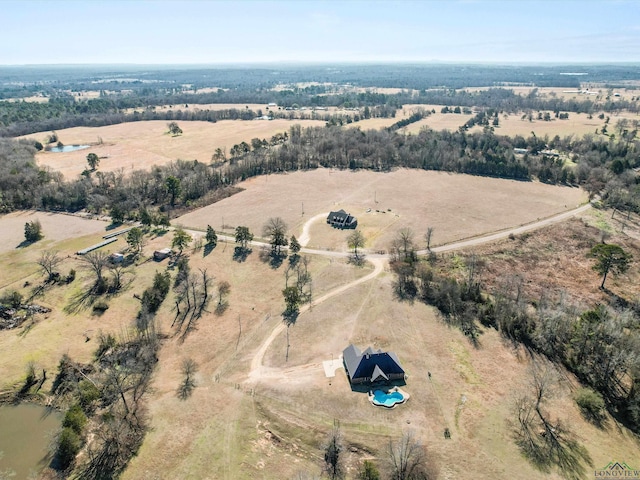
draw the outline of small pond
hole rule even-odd
[[[54,153],[70,152],[84,149],[89,148],[89,145],[64,145],[62,146],[46,147],[46,151]]]
[[[50,462],[49,447],[61,425],[62,417],[59,413],[45,407],[27,404],[13,406],[0,406],[0,477],[3,473],[14,472],[16,476],[9,476],[10,479],[25,479],[38,472]]]

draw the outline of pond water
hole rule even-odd
[[[70,152],[83,149],[89,148],[89,145],[65,145],[63,146],[58,146],[47,148],[46,151],[55,153]]]
[[[14,472],[16,476],[9,476],[11,480],[28,479],[32,473],[38,472],[50,462],[49,453],[49,447],[61,425],[62,417],[59,413],[45,407],[27,404],[13,406],[0,406],[0,476],[9,472]]]

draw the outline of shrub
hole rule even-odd
[[[68,427],[64,427],[61,432],[58,439],[58,443],[56,451],[56,465],[59,470],[66,470],[73,462],[82,445],[79,437],[74,430]]]
[[[76,273],[75,269],[71,269],[69,272],[69,273],[65,279],[66,283],[70,283],[74,281],[76,276]]]
[[[605,403],[601,394],[588,388],[582,388],[577,391],[575,398],[583,416],[588,420],[596,424],[601,424],[605,419]]]
[[[0,299],[0,303],[2,304],[11,306],[13,308],[19,308],[22,303],[23,295],[17,291],[11,290],[2,295]]]
[[[87,418],[82,409],[80,405],[73,405],[66,413],[62,425],[63,427],[72,429],[77,435],[81,435],[84,427],[87,421]]]
[[[357,480],[380,480],[380,475],[379,471],[373,462],[369,461],[370,460],[365,460],[360,466],[357,473]]]
[[[94,311],[103,313],[105,311],[109,308],[109,306],[106,302],[101,300],[102,301],[98,301],[93,305],[93,309]]]
[[[25,223],[24,230],[25,240],[30,243],[35,242],[39,240],[43,237],[42,232],[42,228],[40,223],[37,219],[33,221]]]
[[[94,355],[98,359],[102,357],[107,351],[113,348],[117,345],[117,341],[115,337],[111,334],[104,334],[100,331],[99,338],[99,345]]]
[[[94,404],[100,397],[100,392],[98,388],[91,382],[86,380],[82,380],[78,385],[78,400],[80,405],[85,412],[90,412],[94,409]]]

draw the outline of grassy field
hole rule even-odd
[[[523,113],[503,115],[499,117],[499,126],[494,128],[495,135],[520,136],[529,137],[533,131],[539,138],[547,135],[551,138],[557,135],[563,137],[572,135],[577,137],[581,137],[587,134],[595,135],[596,129],[600,133],[605,125],[605,120],[597,118],[599,114],[594,114],[591,119],[587,113],[569,113],[569,118],[565,120],[554,119],[554,112],[549,112],[553,120],[549,121],[537,120],[537,112],[533,112],[534,120],[522,119]],[[618,135],[615,125],[619,120],[626,119],[630,121],[640,120],[640,116],[630,113],[612,114],[607,127],[609,133],[614,133]],[[478,125],[472,128],[469,132],[481,132],[483,127]]]
[[[268,217],[282,217],[289,227],[289,234],[300,235],[304,223],[316,214],[342,208],[356,216],[367,241],[367,248],[376,250],[388,248],[396,232],[403,227],[410,227],[420,238],[431,225],[435,230],[433,238],[434,245],[445,243],[534,221],[574,207],[586,200],[584,193],[576,188],[550,186],[535,182],[522,182],[416,170],[399,170],[389,173],[338,171],[320,169],[313,171],[253,178],[240,184],[246,190],[227,199],[177,218],[174,223],[205,230],[208,224],[218,231],[224,222],[228,234],[238,225],[248,226],[253,233],[259,236]],[[350,232],[332,229],[322,220],[311,227],[311,240],[308,246],[338,250],[347,250],[346,239]]]
[[[604,85],[585,83],[579,88],[547,87],[517,86],[506,86],[501,88],[512,90],[518,95],[525,96],[529,94],[533,89],[537,90],[537,95],[542,98],[560,98],[564,100],[570,100],[572,99],[580,101],[587,100],[596,100],[600,101],[604,99],[611,93],[610,98],[614,101],[621,99],[632,100],[633,97],[638,98],[638,94],[635,88],[625,89],[627,88],[620,88],[610,89]],[[467,91],[481,91],[496,87],[476,87],[463,89]],[[590,91],[590,94],[581,92],[584,91]],[[614,96],[615,93],[619,94],[619,97]]]
[[[216,148],[224,148],[228,153],[233,145],[256,137],[269,139],[276,133],[288,131],[292,125],[299,124],[304,127],[313,126],[323,126],[326,122],[311,120],[299,121],[273,120],[271,121],[222,121],[214,123],[196,121],[190,122],[178,122],[184,132],[181,136],[174,137],[168,134],[167,121],[149,121],[128,123],[99,127],[76,127],[57,131],[59,138],[65,145],[80,144],[92,144],[89,149],[58,153],[40,152],[36,154],[36,161],[41,165],[62,172],[68,179],[78,175],[87,167],[86,156],[90,151],[101,157],[99,168],[102,172],[121,170],[126,174],[138,169],[148,169],[155,165],[163,165],[177,159],[190,160],[196,159],[208,164]],[[50,132],[43,132],[25,136],[42,142]],[[103,143],[97,145],[100,138]]]
[[[320,474],[323,442],[335,421],[339,421],[347,446],[346,461],[351,479],[360,460],[374,457],[379,464],[388,440],[410,429],[426,446],[443,479],[560,479],[556,473],[541,473],[522,457],[513,441],[513,398],[526,384],[528,354],[504,342],[494,330],[483,330],[479,348],[474,348],[459,331],[446,325],[431,306],[396,301],[392,288],[393,276],[387,272],[327,301],[316,303],[289,328],[287,357],[287,335],[283,330],[268,347],[264,359],[265,373],[256,381],[247,381],[251,361],[263,342],[281,322],[285,264],[275,270],[261,260],[257,247],[243,264],[232,260],[233,245],[221,243],[206,257],[202,250],[186,250],[192,270],[206,269],[216,280],[230,282],[229,308],[222,314],[206,313],[183,341],[172,327],[172,293],[158,313],[161,331],[166,334],[148,401],[151,428],[141,449],[124,474],[125,479],[149,478],[286,479],[301,473]],[[98,241],[106,226],[103,222],[75,219],[77,228],[87,225],[86,235],[74,238],[65,237],[64,228],[49,231],[47,240],[0,256],[0,269],[14,268],[25,275],[15,281],[21,291],[24,279],[36,284],[41,275],[27,272],[30,260],[47,247],[71,256],[63,268],[77,268],[79,277],[71,285],[51,287],[37,302],[54,308],[28,329],[0,332],[1,364],[4,387],[20,380],[29,360],[52,375],[63,352],[78,361],[88,361],[96,347],[99,331],[121,334],[130,327],[140,304],[133,296],[148,286],[155,271],[165,271],[169,262],[143,261],[132,267],[125,290],[107,299],[111,307],[101,316],[94,316],[88,304],[66,313],[91,280],[71,253],[78,248]],[[331,380],[324,376],[322,361],[336,359],[349,343],[396,351],[408,375],[406,389],[412,399],[391,411],[370,406],[365,394],[352,391],[341,368]],[[611,418],[603,431],[583,421],[571,397],[578,384],[566,375],[548,409],[569,426],[590,455],[594,468],[606,465],[612,458],[637,459],[640,449],[632,437]],[[343,260],[311,255],[314,298],[371,272],[369,265],[359,269]],[[571,242],[577,233],[560,225],[544,229],[532,250],[549,252],[549,260],[537,260],[541,276],[561,253],[549,250]],[[360,184],[373,180],[350,172],[318,172],[281,176],[292,185],[326,184],[329,175],[338,186],[350,175]],[[275,176],[248,181],[247,190],[226,200],[225,216],[250,209],[241,196],[268,184],[273,200],[282,189]],[[175,393],[181,380],[180,365],[188,357],[198,363],[197,386],[191,397],[181,401]],[[479,249],[502,261],[489,271],[497,277],[511,268],[503,244],[515,245],[517,256],[527,249],[518,239]],[[488,192],[476,192],[465,176],[444,175],[438,183],[442,191],[474,192],[486,200]],[[145,248],[144,257],[169,244],[171,233],[153,237]],[[380,183],[406,185],[411,172],[400,171],[384,175]],[[264,201],[256,207],[256,219],[269,217],[273,204]],[[441,217],[456,217],[455,199],[448,202],[438,212]],[[562,277],[592,275],[573,269],[555,267]],[[0,217],[0,226],[9,221],[22,223],[24,214]],[[363,220],[365,228],[395,231],[396,224],[376,226]],[[524,198],[535,195],[522,189],[534,184],[513,182]],[[488,191],[497,189],[495,180],[478,178]],[[487,219],[476,218],[475,228],[496,226]],[[518,197],[509,193],[506,182],[504,188],[512,209]],[[12,255],[20,256],[23,265],[11,267]],[[464,184],[445,184],[445,180],[459,177]],[[443,428],[451,429],[452,439],[444,440]],[[624,281],[632,288],[638,272]],[[537,194],[547,199],[557,188]],[[605,222],[604,218],[588,217],[587,222]],[[528,207],[518,210],[522,222]],[[311,229],[311,245],[319,233]],[[427,175],[417,185],[429,184]],[[538,238],[534,232],[522,240]],[[417,206],[426,201],[413,197]],[[483,206],[498,205],[485,200]]]

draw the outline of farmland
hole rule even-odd
[[[177,218],[175,223],[202,230],[209,224],[219,229],[224,219],[225,226],[247,225],[259,235],[265,220],[265,208],[270,212],[267,216],[281,216],[297,236],[304,223],[317,213],[343,209],[355,215],[367,239],[367,247],[374,250],[387,249],[396,231],[407,226],[419,235],[431,227],[435,228],[434,244],[446,243],[531,222],[575,207],[586,200],[583,192],[574,188],[553,187],[534,182],[524,182],[453,175],[435,172],[400,170],[385,174],[369,172],[349,172],[320,169],[315,171],[260,177],[239,184],[247,190],[222,201]],[[312,226],[310,247],[345,250],[348,232],[326,228],[323,220]]]
[[[86,155],[90,152],[96,153],[100,158],[100,169],[104,171],[122,171],[126,174],[139,169],[148,169],[155,165],[164,165],[177,159],[190,160],[196,159],[202,162],[209,163],[216,148],[224,149],[228,152],[234,144],[254,138],[269,138],[277,133],[285,132],[295,123],[305,126],[325,125],[320,121],[303,121],[274,120],[270,121],[221,121],[216,123],[200,122],[182,123],[184,134],[175,137],[167,134],[167,121],[152,121],[129,123],[100,127],[75,127],[57,132],[60,139],[64,144],[91,144],[91,148],[72,152],[53,153],[49,152],[40,152],[37,156],[38,163],[60,172],[71,179],[87,168]],[[41,132],[27,137],[42,140],[51,132]]]
[[[474,470],[474,478],[490,478],[507,474],[512,478],[537,478],[537,473],[512,444],[505,419],[509,417],[512,388],[526,377],[527,362],[489,329],[483,334],[481,349],[474,349],[460,333],[445,326],[431,307],[399,303],[393,299],[390,273],[384,273],[329,301],[318,303],[290,329],[288,358],[285,362],[286,336],[281,332],[265,352],[263,363],[269,369],[263,377],[247,378],[253,357],[266,336],[280,324],[282,271],[267,267],[255,251],[243,265],[231,260],[231,247],[221,243],[208,257],[189,249],[191,268],[206,268],[233,286],[228,309],[222,316],[207,314],[183,343],[173,336],[170,302],[159,311],[160,330],[169,336],[161,351],[148,408],[152,427],[138,456],[133,460],[123,478],[192,476],[202,477],[215,468],[220,478],[250,478],[259,473],[267,478],[288,478],[299,472],[315,470],[318,451],[329,425],[337,418],[351,447],[347,464],[351,473],[361,459],[380,455],[387,438],[398,435],[409,425],[424,439],[443,475],[459,478]],[[224,213],[230,221],[249,224],[257,231],[266,217],[277,214],[294,219],[299,215],[297,197],[311,185],[320,187],[305,203],[305,217],[290,222],[290,233],[299,234],[302,220],[332,206],[330,199],[337,195],[338,206],[349,205],[362,211],[369,201],[374,207],[371,188],[380,204],[394,208],[379,217],[390,218],[400,211],[398,223],[375,222],[361,215],[362,227],[374,240],[368,248],[384,248],[394,232],[404,225],[421,232],[423,217],[432,218],[438,243],[520,224],[579,203],[584,195],[577,189],[423,172],[400,171],[388,174],[319,171],[257,178],[241,184],[245,191],[222,202],[176,220],[193,228]],[[161,265],[143,262],[132,270],[131,282],[102,317],[93,317],[83,308],[70,318],[62,310],[89,278],[82,272],[77,286],[46,294],[54,312],[31,327],[28,335],[21,339],[10,332],[0,334],[3,351],[11,352],[2,368],[17,376],[28,359],[54,372],[57,358],[64,350],[80,362],[88,358],[95,345],[97,332],[122,331],[136,307],[132,297]],[[391,411],[378,411],[369,405],[365,395],[351,392],[342,368],[331,382],[323,375],[320,362],[338,357],[347,343],[396,350],[409,375],[406,389],[413,395],[409,403]],[[603,464],[612,452],[627,457],[634,455],[635,445],[621,433],[602,433],[582,420],[571,400],[572,383],[562,388],[553,405],[589,444],[601,447],[588,449],[595,464]],[[341,260],[312,255],[310,264],[317,297],[370,273],[371,267],[356,268]],[[54,248],[71,255],[78,245],[96,242],[105,223],[77,218],[76,227],[86,225],[85,236],[72,239],[42,219],[49,243],[26,248],[31,260],[42,248]],[[175,396],[182,359],[193,358],[199,366],[195,393],[186,401]],[[332,237],[343,234],[322,223],[312,226],[310,245],[325,248]],[[490,209],[498,208],[502,197],[490,195],[497,189],[510,198],[511,215],[496,223]],[[445,192],[461,192],[484,199],[475,210]],[[416,192],[409,196],[418,210],[409,215],[410,205],[396,199],[399,187],[406,191],[410,182]],[[168,243],[161,235],[146,245],[146,255]],[[446,425],[454,432],[452,441],[444,440],[441,432]],[[27,217],[15,215],[2,218],[3,226]],[[464,465],[454,461],[461,449],[468,451]],[[16,281],[27,279],[37,282],[37,273],[30,274]],[[168,445],[172,447],[159,458],[157,450]],[[63,345],[61,339],[72,339],[73,349]],[[426,370],[433,373],[432,383],[425,380]],[[519,189],[520,197],[509,192],[509,188]],[[340,251],[344,240],[334,239]]]
[[[0,329],[0,402],[38,402],[65,411],[79,404],[89,417],[74,465],[63,474],[46,467],[41,477],[92,475],[96,454],[111,439],[124,442],[123,424],[136,425],[139,444],[128,444],[111,471],[124,478],[309,479],[322,476],[328,433],[338,426],[344,442],[342,457],[347,479],[355,479],[365,459],[373,462],[388,479],[387,447],[409,431],[425,446],[428,461],[440,479],[583,479],[613,460],[634,464],[640,453],[637,436],[637,331],[640,231],[635,95],[633,89],[589,87],[631,106],[585,112],[581,103],[563,120],[548,109],[549,121],[538,120],[537,100],[583,101],[567,87],[534,87],[520,80],[517,71],[513,90],[529,102],[524,110],[508,109],[513,97],[487,94],[489,87],[447,88],[416,82],[415,87],[369,87],[341,81],[265,81],[260,71],[236,89],[221,81],[243,73],[226,72],[217,83],[190,90],[179,72],[167,80],[122,78],[121,90],[100,90],[90,81],[59,91],[73,99],[51,97],[51,108],[62,108],[59,122],[74,125],[114,120],[112,126],[57,128],[55,142],[90,147],[69,153],[35,152],[33,141],[45,142],[53,129],[22,136],[30,142],[0,141],[0,187],[0,289],[3,310],[30,311],[26,304],[44,307],[16,327]],[[395,352],[407,375],[402,386],[411,399],[391,410],[371,405],[365,388],[350,385],[340,354],[350,344]],[[265,109],[271,97],[333,115],[358,115],[360,120],[219,120],[215,122],[176,120],[184,133],[172,137],[166,119],[116,123],[142,109],[171,118],[177,110]],[[133,225],[140,240],[123,235],[97,253],[123,253],[123,263],[99,263],[100,258],[75,254],[108,234]],[[275,255],[265,224],[276,217],[284,222],[283,240],[295,235],[302,243],[300,254]],[[341,209],[357,217],[363,258],[354,257],[350,230],[334,229],[325,222],[326,213]],[[593,246],[619,247],[629,254],[627,265],[601,275]],[[452,112],[461,93],[486,94],[476,106],[461,103],[460,113],[442,113],[445,105],[407,101],[435,92]],[[522,441],[527,435],[542,446],[560,437],[557,457],[533,460]],[[522,402],[536,389],[536,368],[546,368],[549,390],[534,408]],[[576,402],[584,387],[603,400],[597,419]],[[24,239],[25,223],[39,221],[44,238],[30,243]],[[433,113],[397,129],[390,127],[421,109]],[[53,276],[38,264],[48,255],[60,257]],[[245,226],[255,239],[244,248],[233,238]],[[547,418],[550,429],[533,419],[525,429],[522,412]],[[464,123],[489,110],[483,124],[464,130]],[[289,134],[267,145],[252,141],[285,132]],[[25,107],[25,112],[46,116],[45,104]],[[87,153],[99,156],[97,168],[87,172]],[[153,251],[173,247],[170,258],[156,259]],[[294,310],[289,308],[290,286],[300,296]],[[83,397],[90,382],[98,395],[92,402]],[[211,162],[217,148],[225,152],[226,161]],[[95,111],[76,113],[90,99]],[[30,100],[44,98],[32,84]],[[366,108],[382,115],[364,119]],[[124,349],[149,344],[154,350]],[[230,148],[247,141],[244,151]],[[218,237],[205,245],[205,234]],[[173,241],[185,234],[185,245]]]

